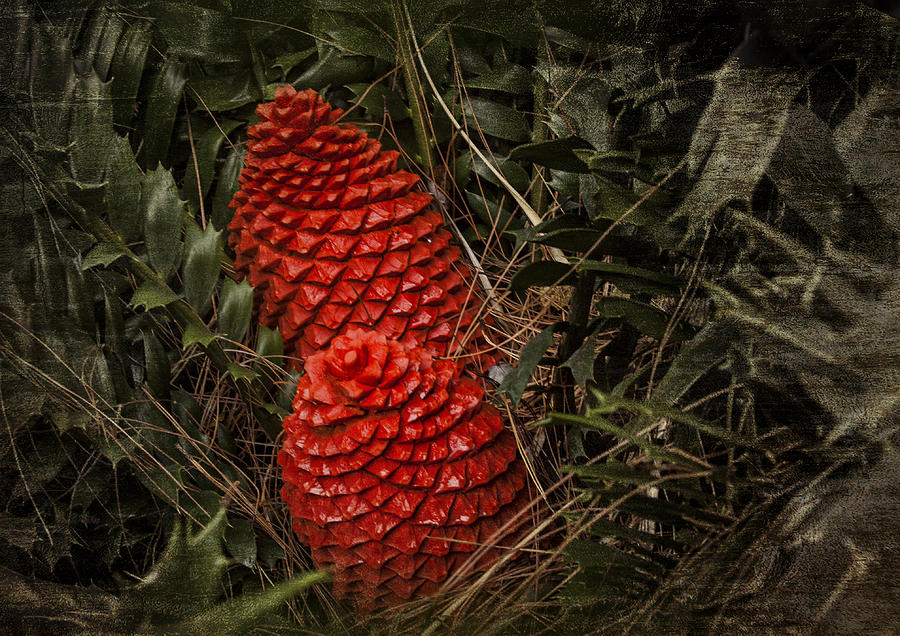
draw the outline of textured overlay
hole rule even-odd
[[[232,205],[236,210],[229,239],[236,252],[235,269],[254,286],[260,322],[281,332],[291,367],[303,368],[291,415],[284,420],[285,438],[278,457],[285,484],[282,491],[299,537],[310,545],[316,565],[333,571],[336,594],[367,610],[435,592],[451,573],[485,543],[496,547],[481,552],[476,567],[485,567],[513,538],[529,500],[524,466],[517,456],[515,441],[495,408],[484,401],[482,387],[460,370],[473,358],[482,372],[493,362],[476,317],[479,299],[472,297],[471,280],[428,194],[414,190],[419,178],[396,168],[398,153],[381,151],[380,144],[352,125],[336,125],[342,112],[323,102],[317,93],[282,87],[273,101],[256,108],[262,122],[251,127],[246,163]],[[433,356],[464,356],[459,363]],[[464,347],[460,335],[470,335]]]
[[[246,165],[239,178],[241,185],[231,204],[236,209],[229,240],[236,253],[235,268],[256,289],[259,320],[266,326],[279,329],[285,343],[285,354],[301,359],[327,346],[333,337],[356,325],[371,328],[411,346],[425,346],[436,355],[461,354],[459,341],[472,327],[480,302],[473,297],[468,272],[458,266],[460,254],[427,193],[413,190],[420,178],[396,168],[398,152],[381,151],[381,145],[353,125],[334,125],[344,111],[333,108],[311,89],[298,93],[288,86],[278,90],[275,101],[258,106],[261,123],[250,127]],[[477,325],[465,349],[474,353],[485,348]],[[490,356],[478,356],[482,367],[493,362]],[[300,367],[300,360],[292,360],[291,366]]]
[[[409,348],[374,331],[353,330],[335,339],[329,349],[309,357],[294,403],[294,412],[284,422],[286,437],[279,457],[285,482],[282,494],[295,520],[297,536],[311,545],[315,563],[333,569],[337,596],[351,598],[363,608],[391,604],[419,595],[433,593],[455,567],[481,545],[499,540],[514,524],[504,527],[528,503],[524,465],[517,460],[515,440],[494,407],[483,401],[483,391],[472,379],[460,378],[456,363],[435,359],[423,348]],[[496,548],[485,555],[485,564],[497,557]]]

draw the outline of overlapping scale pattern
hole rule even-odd
[[[292,414],[284,420],[285,437],[279,457],[285,483],[282,492],[300,538],[310,545],[316,565],[333,570],[336,594],[366,610],[433,593],[480,546],[490,543],[477,566],[490,562],[515,534],[515,518],[529,502],[524,466],[517,456],[515,441],[496,410],[483,400],[483,389],[468,376],[468,355],[460,363],[432,357],[472,354],[482,371],[493,363],[476,318],[480,300],[472,294],[471,279],[429,195],[416,189],[418,177],[397,169],[398,152],[382,152],[380,144],[353,125],[338,124],[343,111],[331,107],[312,90],[297,92],[289,86],[277,90],[275,100],[257,107],[260,123],[250,127],[246,161],[233,202],[230,242],[236,252],[235,269],[254,286],[259,320],[282,334],[290,367],[303,367]],[[471,335],[464,350],[460,336]]]
[[[381,144],[354,125],[336,123],[344,111],[330,107],[314,90],[298,92],[287,85],[277,90],[275,99],[256,108],[261,122],[250,127],[245,166],[239,178],[241,186],[231,204],[235,209],[229,241],[236,253],[235,270],[254,286],[259,321],[280,331],[291,366],[300,367],[304,358],[326,347],[335,336],[354,326],[366,326],[411,346],[423,345],[438,355],[461,354],[459,339],[472,328],[480,301],[472,295],[469,274],[459,265],[460,253],[432,205],[432,196],[414,189],[420,178],[397,168],[398,152],[381,150]],[[485,349],[477,324],[466,350],[473,352]],[[489,355],[478,358],[483,369],[494,361]]]
[[[315,565],[333,570],[336,594],[365,609],[398,603],[417,595],[432,594],[480,544],[501,545],[514,534],[514,518],[528,503],[525,467],[517,458],[515,441],[495,408],[483,400],[483,391],[474,380],[460,376],[459,365],[447,360],[436,360],[424,347],[411,348],[376,331],[353,328],[307,360],[291,413],[284,421],[285,439],[279,458],[285,483],[281,494],[291,510],[297,535],[311,547]],[[486,552],[482,564],[495,559],[498,547]]]

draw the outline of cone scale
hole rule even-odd
[[[294,519],[294,528],[301,540],[310,545],[315,564],[333,571],[336,595],[366,609],[399,603],[415,596],[434,593],[445,579],[481,545],[493,544],[512,531],[516,514],[527,504],[526,476],[523,464],[517,460],[515,440],[495,408],[483,400],[483,391],[474,380],[460,376],[457,364],[447,360],[435,360],[424,347],[409,348],[373,330],[352,329],[345,335],[336,337],[328,349],[309,357],[295,397],[293,413],[284,420],[285,438],[279,458],[285,483],[282,494]],[[496,547],[482,556],[483,565],[499,556]]]
[[[513,438],[496,409],[485,401],[482,387],[468,376],[493,364],[477,319],[478,298],[472,294],[471,279],[429,195],[416,189],[419,178],[397,168],[398,153],[385,150],[354,125],[338,124],[341,115],[312,90],[298,92],[288,86],[277,89],[275,100],[257,107],[260,123],[250,127],[247,157],[231,207],[235,208],[229,241],[236,253],[235,270],[255,287],[256,312],[262,324],[281,331],[289,366],[303,369],[278,459],[283,471],[282,496],[293,518],[294,531],[310,548],[315,565],[333,572],[335,594],[366,611],[435,593],[453,572],[476,554],[475,567],[486,567],[517,534],[529,501],[526,474]]]
[[[260,105],[256,111],[262,121],[249,129],[250,140],[239,189],[230,205],[235,208],[229,241],[236,253],[235,270],[254,286],[259,320],[268,327],[280,329],[289,366],[299,367],[303,358],[326,347],[334,337],[355,326],[370,328],[411,346],[424,346],[438,356],[463,354],[460,340],[470,329],[473,333],[465,349],[475,352],[486,349],[480,329],[473,327],[479,302],[472,292],[471,277],[460,264],[460,254],[428,194],[414,189],[420,178],[396,168],[399,152],[381,150],[381,144],[353,125],[335,125],[344,111],[330,107],[312,90],[296,92],[290,86],[278,89],[275,101]],[[494,362],[489,356],[482,356],[481,367]]]

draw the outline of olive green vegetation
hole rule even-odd
[[[234,281],[226,230],[252,109],[284,83],[318,90],[394,148],[446,198],[447,212],[503,301],[544,311],[498,391],[529,432],[537,479],[548,489],[547,508],[560,517],[530,575],[537,583],[508,587],[467,613],[453,599],[445,610],[399,612],[391,629],[539,633],[677,633],[781,630],[880,631],[898,623],[900,314],[897,243],[900,226],[898,23],[875,3],[626,1],[586,2],[278,0],[12,3],[0,53],[4,82],[0,207],[0,471],[0,629],[17,633],[105,631],[203,633],[384,631],[384,618],[357,619],[333,601],[295,542],[278,499],[274,451],[294,378],[283,371],[280,334],[252,324],[252,287]],[[564,290],[566,309],[539,301],[548,285]]]

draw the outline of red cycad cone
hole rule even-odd
[[[398,152],[381,152],[381,145],[353,125],[334,125],[343,112],[328,105],[312,90],[297,92],[290,86],[278,88],[274,102],[264,103],[256,109],[261,122],[251,127],[245,166],[239,178],[241,185],[231,204],[236,210],[230,229],[230,243],[236,251],[235,269],[255,287],[259,320],[266,326],[279,329],[284,341],[286,355],[302,359],[328,345],[335,336],[354,326],[366,326],[411,346],[424,345],[437,355],[460,354],[459,341],[473,324],[480,302],[472,294],[466,270],[458,267],[460,250],[451,244],[440,214],[431,207],[432,196],[413,190],[420,178],[396,168]],[[474,327],[469,352],[484,349],[480,330]],[[484,356],[479,360],[483,369],[494,361]],[[297,359],[290,366],[301,366]]]
[[[311,546],[315,565],[333,570],[336,594],[365,609],[398,603],[415,595],[433,594],[450,573],[483,544],[502,545],[513,537],[514,518],[528,503],[524,465],[517,458],[515,441],[495,408],[483,400],[483,391],[474,380],[460,376],[458,366],[449,360],[435,360],[423,347],[409,348],[373,330],[352,329],[306,361],[306,374],[300,378],[293,413],[284,420],[286,435],[279,457],[285,483],[281,494],[291,510],[297,535]],[[482,566],[496,558],[498,547],[486,552]]]
[[[335,125],[343,111],[333,109],[312,90],[297,92],[289,86],[277,90],[275,102],[258,106],[259,124],[251,127],[246,162],[233,202],[230,242],[236,251],[235,269],[254,285],[260,322],[281,332],[292,367],[304,366],[291,415],[283,421],[286,434],[279,458],[285,483],[281,494],[291,510],[296,532],[311,548],[316,565],[333,570],[336,594],[367,610],[435,592],[453,571],[482,545],[491,544],[477,566],[493,561],[500,546],[510,543],[528,500],[524,466],[517,457],[515,441],[477,383],[460,375],[461,365],[431,357],[474,353],[483,370],[492,363],[476,320],[478,304],[459,254],[427,194],[413,190],[419,178],[396,168],[398,152],[381,152],[380,144],[352,125]],[[470,331],[472,338],[462,350],[460,338]]]

